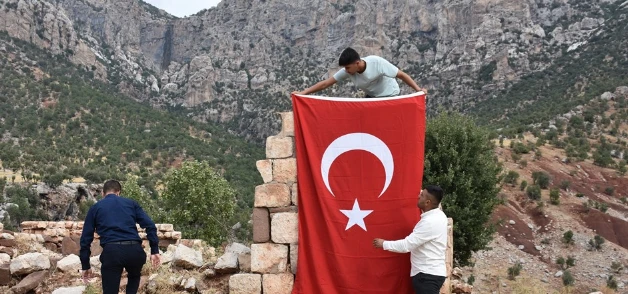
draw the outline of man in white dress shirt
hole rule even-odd
[[[350,80],[358,88],[365,92],[366,98],[385,97],[390,97],[399,95],[400,91],[396,78],[400,79],[417,92],[422,91],[427,94],[427,90],[419,87],[410,76],[402,71],[385,59],[381,57],[373,55],[362,58],[353,48],[346,48],[341,54],[339,58],[339,66],[344,67],[331,77],[319,82],[312,86],[300,92],[292,92],[295,94],[305,95],[323,90],[332,86],[337,82]]]
[[[448,222],[447,217],[439,207],[441,201],[443,197],[443,190],[437,186],[427,186],[419,195],[417,207],[422,211],[421,219],[414,228],[412,233],[404,239],[393,241],[388,241],[377,238],[373,240],[373,245],[377,248],[382,248],[385,250],[398,253],[411,253],[411,270],[412,284],[416,294],[438,294],[447,276],[446,270],[445,257],[448,237],[447,230],[447,226]]]

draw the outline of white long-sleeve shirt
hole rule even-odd
[[[422,214],[420,220],[414,228],[412,233],[404,239],[395,241],[383,241],[383,249],[388,251],[400,253],[411,252],[411,276],[421,273],[446,277],[445,253],[447,248],[447,241],[448,237],[447,230],[448,221],[446,216],[442,210],[436,208]]]

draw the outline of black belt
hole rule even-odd
[[[140,241],[117,241],[113,242],[109,242],[105,244],[113,244],[124,245],[128,245],[141,244]]]

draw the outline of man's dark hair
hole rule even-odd
[[[339,66],[346,66],[360,60],[360,57],[358,53],[353,49],[349,47],[342,52],[339,58]]]
[[[122,188],[120,183],[118,181],[114,180],[109,180],[107,181],[106,181],[103,187],[103,191],[104,193],[113,192],[121,192]]]
[[[444,192],[442,188],[438,186],[434,185],[429,185],[425,188],[429,194],[433,196],[437,201],[439,205],[444,195]]]

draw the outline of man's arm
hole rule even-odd
[[[321,81],[310,87],[302,91],[298,92],[292,92],[295,94],[307,95],[308,94],[317,92],[328,88],[332,86],[337,82],[335,78],[333,77],[334,76],[330,77],[325,80]]]
[[[431,228],[430,224],[424,223],[420,223],[418,226],[410,235],[403,239],[395,241],[382,241],[382,248],[388,251],[400,253],[407,253],[429,241],[434,239],[437,236]]]
[[[396,77],[400,79],[406,84],[417,92],[422,91],[427,94],[427,90],[418,86],[410,76],[401,70],[398,70]]]
[[[145,229],[151,250],[151,255],[159,254],[157,231],[155,224],[149,216],[148,216],[137,202],[134,202],[136,214],[136,220],[138,224],[139,224],[141,228]]]
[[[88,211],[83,226],[83,228],[80,240],[80,259],[82,267],[82,270],[86,270],[90,269],[91,244],[94,238],[95,226],[95,213],[93,207],[93,205]]]

